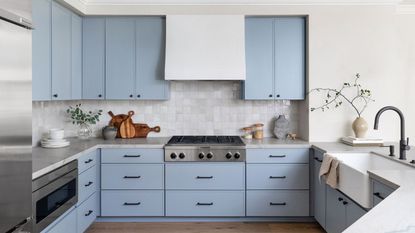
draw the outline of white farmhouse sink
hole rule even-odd
[[[372,208],[371,197],[371,187],[369,177],[367,171],[370,170],[401,170],[414,169],[411,167],[373,153],[334,153],[329,155],[336,157],[340,161],[339,168],[339,178],[338,189],[353,199],[363,207],[368,208]]]

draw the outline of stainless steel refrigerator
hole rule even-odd
[[[32,140],[31,136],[32,130],[32,60],[31,55],[32,51],[31,38],[31,0],[0,0],[0,233],[14,231],[20,226],[25,224],[31,215],[31,187],[32,165],[31,159],[32,155]]]

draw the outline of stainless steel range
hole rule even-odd
[[[244,143],[239,136],[173,136],[168,142],[165,148],[165,161],[168,162],[239,162],[244,162],[246,158],[246,148]]]

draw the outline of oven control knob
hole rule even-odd
[[[200,158],[198,159],[202,159],[206,156],[205,155],[202,151],[201,153],[199,153],[198,157]]]
[[[236,159],[239,159],[240,157],[241,156],[239,152],[236,152],[234,155],[235,160]]]
[[[184,153],[180,153],[179,156],[180,159],[184,159],[185,158],[185,154]]]
[[[224,156],[228,159],[231,159],[232,158],[232,154],[233,153],[229,152]]]
[[[176,159],[177,158],[177,154],[175,153],[171,153],[170,158],[172,159]]]
[[[207,159],[212,159],[213,157],[213,153],[210,152],[206,155]]]

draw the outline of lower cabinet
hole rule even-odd
[[[366,213],[366,211],[337,190],[327,187],[326,194],[327,194],[326,203],[326,231],[329,233],[339,233],[343,231]]]
[[[77,232],[80,233],[85,232],[88,227],[93,223],[98,215],[99,207],[99,194],[100,193],[96,192],[94,194],[90,196],[90,197],[77,207]]]
[[[312,170],[313,174],[313,181],[312,185],[313,195],[313,206],[314,217],[319,224],[324,228],[326,228],[326,185],[324,179],[320,180],[319,173],[323,158],[323,153],[320,151],[314,150],[313,155],[313,166]]]
[[[77,232],[77,209],[71,209],[48,227],[44,230],[43,229],[42,233],[72,233]]]
[[[395,191],[395,189],[377,181],[372,179],[371,181],[372,185],[373,194],[372,199],[373,203],[373,207],[380,203],[382,201],[387,197],[393,192]]]

